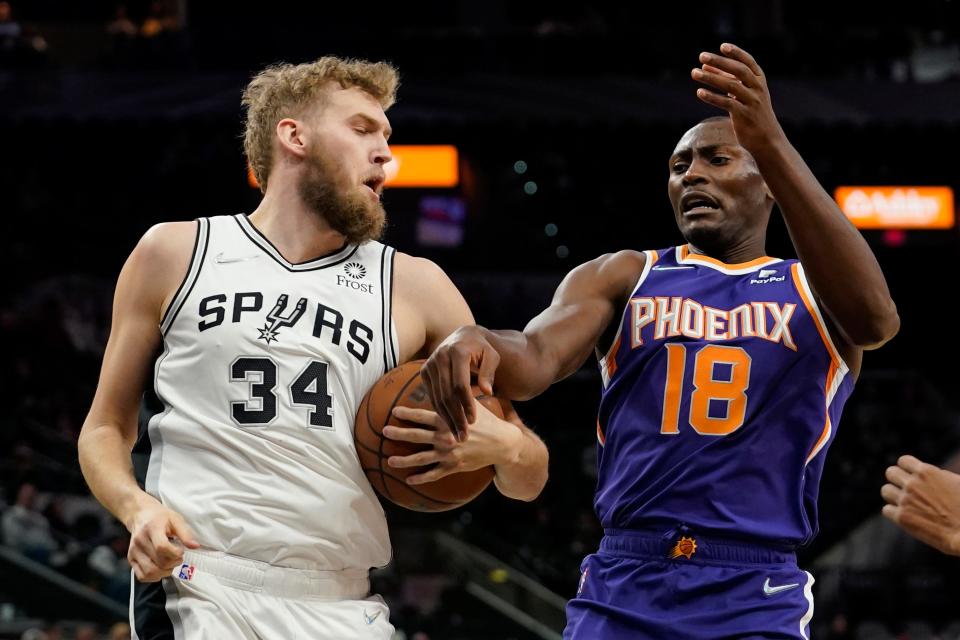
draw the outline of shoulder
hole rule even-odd
[[[610,277],[638,276],[646,264],[647,257],[645,253],[641,251],[629,250],[622,250],[617,252],[605,254],[595,259],[594,262],[598,273]]]
[[[568,274],[560,288],[589,289],[595,295],[602,295],[609,298],[620,298],[626,288],[632,288],[646,264],[647,257],[644,252],[632,250],[623,250],[617,252],[604,254],[577,267]]]
[[[155,308],[164,309],[175,291],[186,277],[198,237],[199,221],[162,223],[153,226],[143,235],[129,257],[121,273],[121,278],[118,288],[118,295],[149,301]]]
[[[394,277],[396,286],[402,290],[423,291],[428,291],[452,286],[450,279],[444,271],[434,262],[428,259],[414,256],[397,251],[394,258]]]
[[[426,258],[418,257],[407,254],[400,251],[396,251],[395,258],[395,268],[399,270],[403,269],[405,273],[410,273],[420,275],[445,276],[443,270],[434,262]]]
[[[187,261],[193,252],[197,237],[199,222],[194,221],[184,222],[167,222],[154,225],[143,235],[134,250],[134,254],[147,264],[161,266],[174,266],[180,262]]]

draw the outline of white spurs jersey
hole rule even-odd
[[[203,547],[281,566],[321,570],[381,566],[389,562],[391,551],[384,513],[359,464],[353,440],[354,418],[362,397],[383,374],[397,364],[397,341],[390,308],[394,249],[374,241],[346,247],[330,255],[299,264],[289,263],[243,214],[199,219],[196,245],[188,274],[162,319],[163,350],[155,365],[153,390],[145,394],[140,437],[134,451],[135,470],[144,489],[184,517]]]

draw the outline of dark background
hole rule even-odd
[[[75,440],[95,388],[116,274],[139,237],[155,223],[254,210],[260,193],[247,185],[239,94],[248,78],[268,62],[306,61],[327,53],[390,60],[404,77],[397,105],[389,112],[396,144],[454,143],[460,150],[462,185],[453,191],[388,190],[388,244],[437,261],[459,285],[481,325],[518,329],[547,304],[564,272],[600,254],[625,248],[661,248],[681,243],[666,196],[667,159],[680,134],[712,110],[698,101],[688,74],[699,52],[731,40],[754,54],[769,79],[775,107],[790,138],[829,192],[843,184],[960,186],[960,2],[944,0],[893,5],[832,2],[694,2],[678,4],[452,2],[393,5],[263,3],[243,9],[199,2],[126,3],[133,24],[156,16],[168,27],[152,37],[107,35],[115,3],[13,2],[22,35],[0,52],[0,271],[5,275],[0,305],[4,412],[0,413],[0,506],[14,503],[24,481],[40,490],[39,505],[87,500],[76,463]],[[800,557],[812,567],[879,512],[883,469],[904,452],[944,464],[960,443],[955,305],[958,235],[951,231],[865,234],[883,267],[903,322],[899,335],[881,350],[865,355],[864,370],[827,461],[821,492],[821,535]],[[565,598],[575,591],[579,560],[600,538],[591,510],[594,429],[600,377],[590,362],[583,370],[519,410],[551,447],[551,480],[543,497],[533,505],[508,503],[491,492],[458,513],[429,517],[390,510],[395,529],[448,528],[532,575]],[[822,637],[852,637],[863,630],[923,638],[911,620],[941,633],[956,618],[957,563],[901,541],[868,563],[825,570],[815,620]],[[107,524],[62,517],[59,547],[69,557],[43,561],[109,593],[112,582],[86,567],[86,552],[124,536]],[[423,195],[461,196],[468,207],[462,246],[430,247],[416,241]],[[398,626],[440,637],[482,637],[448,631],[438,619],[396,609]],[[793,256],[785,228],[775,213],[767,246],[769,255]],[[408,570],[398,545],[400,574]]]

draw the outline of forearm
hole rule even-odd
[[[864,238],[843,214],[829,194],[825,191],[802,158],[785,136],[780,141],[754,153],[758,166],[782,213],[794,245],[811,285],[828,310],[833,321],[851,343],[860,346],[878,346],[893,336],[899,327],[898,315],[879,264]]]
[[[548,477],[548,460],[549,456],[546,446],[538,436],[525,427],[519,427],[520,437],[508,460],[495,465],[495,484],[502,494],[510,498],[526,501],[532,501],[542,492]]]
[[[131,450],[117,429],[105,426],[84,429],[78,441],[79,461],[84,478],[97,500],[130,530],[132,523],[132,518],[138,508],[145,501],[154,501],[151,497],[138,486],[134,476],[131,460]]]
[[[496,371],[495,384],[495,395],[513,400],[527,400],[537,396],[544,391],[560,377],[562,377],[558,367],[539,346],[537,342],[525,333],[509,330],[492,330],[478,327],[500,357],[500,363]]]

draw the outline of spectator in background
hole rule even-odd
[[[22,27],[13,17],[12,7],[8,1],[0,1],[0,52],[12,52],[16,47],[22,35]]]
[[[175,13],[171,10],[167,2],[160,0],[154,0],[150,6],[149,12],[141,27],[141,35],[145,38],[154,38],[159,36],[164,33],[179,31],[180,25],[178,18]]]
[[[51,534],[48,521],[35,507],[37,493],[34,485],[25,482],[18,490],[16,503],[5,511],[2,516],[2,527],[3,539],[7,545],[40,562],[46,562],[52,553],[57,550],[57,543]]]
[[[883,515],[914,537],[946,554],[960,555],[960,475],[921,461],[913,456],[906,455],[899,457],[897,465],[889,467],[886,472],[887,483],[881,488],[881,495],[887,503],[882,510]]]
[[[83,624],[77,628],[74,636],[75,640],[98,640],[99,636],[96,626],[89,624]]]
[[[129,535],[118,535],[94,548],[88,556],[87,561],[89,568],[97,574],[101,580],[100,590],[107,596],[119,601],[123,601],[130,591],[130,565],[127,561],[126,555],[129,544]]]
[[[130,640],[131,634],[129,624],[120,622],[113,625],[110,630],[108,636],[109,640]]]
[[[47,41],[38,33],[27,30],[15,19],[12,4],[6,0],[0,0],[0,61],[11,60],[16,63],[34,63],[41,62],[47,49]]]
[[[138,32],[137,25],[128,17],[128,7],[124,4],[118,4],[115,8],[113,19],[106,25],[106,32],[113,40],[120,39],[127,40],[135,38]]]

